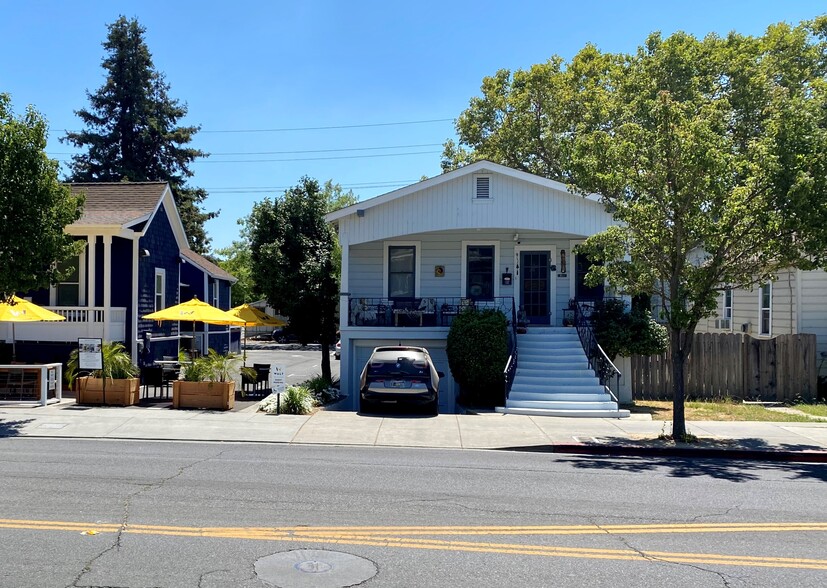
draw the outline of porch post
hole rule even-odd
[[[104,282],[103,295],[103,330],[102,337],[104,341],[110,341],[111,294],[111,259],[112,235],[103,235],[104,252],[103,267],[103,278]]]
[[[87,268],[87,286],[88,290],[87,294],[86,303],[86,307],[94,307],[96,302],[96,298],[95,294],[96,290],[96,235],[88,235],[87,240],[88,259]]]
[[[349,307],[349,243],[341,243],[341,271],[340,294],[340,330],[348,326],[350,308]]]
[[[138,350],[137,346],[138,342],[138,321],[139,311],[138,307],[139,271],[140,256],[139,239],[133,239],[132,258],[132,295],[131,312],[129,317],[125,317],[131,323],[130,351],[133,362],[133,364],[137,364],[138,354]]]

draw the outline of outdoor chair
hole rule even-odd
[[[161,366],[146,366],[141,369],[141,383],[146,392],[145,397],[149,398],[149,386],[153,387],[153,397],[157,399],[159,387],[162,393],[162,397],[168,397],[169,380],[164,377],[165,368]]]

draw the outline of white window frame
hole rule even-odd
[[[78,306],[86,306],[87,302],[86,256],[85,254],[78,255]],[[50,295],[49,306],[57,306],[57,299],[58,285],[54,284],[49,287]],[[67,284],[73,284],[76,282],[60,282]],[[92,292],[90,298],[94,300],[94,292]]]
[[[155,312],[166,308],[166,272],[164,268],[155,268],[153,286],[153,290],[154,294],[153,299]],[[160,293],[158,290],[158,277],[161,277],[161,286]],[[161,304],[159,307],[159,297],[160,296]]]
[[[211,291],[211,300],[210,304],[217,308],[220,308],[219,283],[217,279],[213,279],[210,283]]]
[[[726,330],[732,330],[733,323],[732,322],[733,306],[732,306],[734,297],[732,289],[728,288],[722,292],[722,324],[727,325],[720,327]],[[729,297],[729,305],[727,305],[727,297]]]
[[[758,311],[759,333],[762,336],[772,336],[772,283],[770,282],[761,285],[758,290]],[[763,300],[764,288],[768,288],[769,299],[769,303],[768,307],[763,306]],[[766,309],[767,312],[767,328],[765,332],[764,325],[763,314]]]
[[[496,298],[500,296],[500,281],[496,275],[501,272],[500,257],[500,241],[478,241],[470,240],[461,242],[461,270],[459,290],[460,297],[464,298],[469,297],[466,290],[467,284],[467,250],[469,246],[494,246],[494,265],[493,269],[494,273],[494,291],[493,296]]]
[[[414,282],[414,295],[417,299],[421,296],[420,289],[422,274],[422,254],[421,241],[383,241],[383,281],[381,298],[388,299],[389,277],[389,247],[414,247],[415,251]]]
[[[476,204],[484,204],[492,202],[494,198],[492,189],[493,185],[493,174],[473,174],[473,184],[472,201]],[[489,187],[488,196],[487,198],[481,198],[477,197],[477,186],[479,178],[488,178]]]

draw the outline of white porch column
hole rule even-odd
[[[87,267],[87,285],[88,291],[86,301],[86,305],[89,307],[94,307],[96,300],[95,296],[96,286],[96,235],[89,235],[87,238],[88,262]]]
[[[138,302],[138,294],[139,286],[138,282],[139,276],[140,251],[139,246],[139,239],[133,239],[132,258],[132,311],[128,319],[131,324],[131,332],[130,351],[133,363],[137,365],[138,355],[137,340],[138,336],[137,331],[139,313]]]
[[[340,294],[340,330],[348,326],[350,308],[349,307],[349,243],[341,243],[341,271]]]
[[[112,235],[103,235],[104,254],[103,259],[103,278],[104,282],[103,295],[103,332],[102,336],[104,341],[110,341],[111,297],[111,268],[111,259]]]

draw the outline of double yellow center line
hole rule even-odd
[[[71,531],[91,534],[104,533],[118,533],[271,541],[373,546],[397,548],[473,552],[556,557],[640,561],[655,560],[664,562],[761,567],[827,570],[827,560],[816,559],[671,552],[606,549],[439,539],[452,536],[516,536],[612,535],[700,533],[826,532],[827,523],[723,523],[689,524],[593,525],[469,526],[405,526],[267,527],[196,527],[31,520],[0,519],[0,528],[53,531]]]

